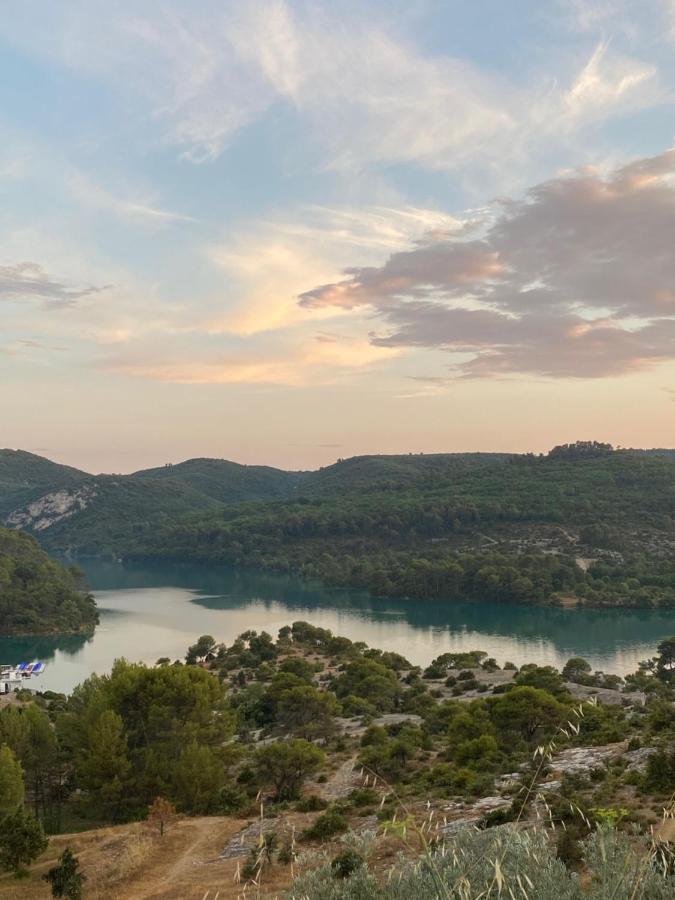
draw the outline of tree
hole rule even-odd
[[[591,666],[583,657],[571,657],[566,663],[562,670],[562,676],[565,681],[582,684],[587,680],[593,670]]]
[[[491,720],[505,738],[510,732],[518,734],[526,741],[540,740],[540,731],[550,735],[565,719],[568,712],[567,708],[546,691],[528,686],[516,687],[504,694],[487,700]]]
[[[83,786],[92,793],[95,804],[108,814],[116,815],[126,787],[131,767],[127,754],[127,743],[122,718],[112,710],[105,710],[95,722],[89,733],[88,745],[78,757],[78,772]]]
[[[0,748],[0,829],[4,820],[13,815],[22,807],[24,799],[24,792],[23,771],[12,750],[3,744]]]
[[[335,682],[335,691],[338,697],[347,697],[353,695],[367,701],[378,711],[387,712],[393,709],[401,693],[401,687],[394,671],[373,660],[367,659],[359,659],[347,665],[344,672]]]
[[[179,809],[188,813],[204,814],[214,811],[218,803],[220,794],[225,781],[225,773],[223,764],[214,748],[199,745],[196,741],[192,741],[183,750],[173,767],[173,792]]]
[[[57,762],[57,741],[55,731],[47,714],[33,703],[21,708],[10,708],[3,711],[0,723],[0,739],[7,743],[21,764],[33,797],[34,810],[36,817],[45,807],[47,790],[50,783],[52,771]]]
[[[330,693],[321,691],[309,685],[292,688],[282,693],[278,700],[277,715],[280,726],[303,738],[309,739],[329,736],[334,731],[335,725],[334,719],[338,711],[338,704],[334,696]]]
[[[189,647],[186,656],[186,662],[189,664],[194,664],[207,658],[215,653],[217,645],[215,639],[210,635],[202,635],[195,644]]]
[[[270,744],[257,749],[255,753],[255,766],[258,777],[262,784],[270,784],[274,787],[276,799],[280,801],[297,799],[303,782],[307,776],[318,770],[324,761],[325,755],[318,747],[302,739],[295,739],[289,741]]]
[[[559,696],[567,693],[562,677],[554,667],[550,666],[539,666],[535,664],[527,664],[522,666],[520,670],[514,678],[514,683],[520,686],[529,686],[549,693],[555,696]]]
[[[656,667],[657,677],[663,681],[668,682],[675,678],[675,636],[663,640],[658,646],[657,649]]]
[[[148,824],[158,830],[161,838],[170,824],[172,824],[176,816],[176,811],[173,805],[168,801],[161,797],[156,797],[148,811],[147,820]]]
[[[65,898],[65,900],[79,900],[82,896],[83,885],[86,877],[80,870],[79,860],[70,849],[66,848],[60,856],[56,866],[51,868],[42,878],[50,884],[53,898]]]
[[[6,819],[0,832],[0,864],[3,868],[13,871],[18,878],[24,873],[25,867],[33,861],[46,849],[48,842],[41,825],[36,818],[20,810]]]

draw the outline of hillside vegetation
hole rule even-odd
[[[91,676],[69,695],[23,693],[18,704],[0,707],[0,870],[27,875],[21,886],[0,873],[0,898],[47,897],[41,877],[69,851],[80,855],[69,866],[85,874],[83,898],[283,897],[298,900],[386,900],[509,897],[615,900],[666,900],[673,896],[673,780],[675,776],[675,637],[664,639],[637,672],[624,678],[592,670],[584,658],[571,658],[560,672],[549,666],[501,664],[481,650],[441,654],[422,670],[397,653],[370,647],[298,620],[272,634],[248,630],[227,646],[204,634],[187,651],[184,660],[159,659],[153,667],[118,659],[109,674]]]
[[[14,510],[32,502],[52,491],[74,489],[91,477],[80,470],[55,463],[40,456],[21,450],[0,449],[0,518],[7,516]]]
[[[47,549],[74,554],[199,561],[288,572],[319,578],[328,584],[363,587],[378,595],[447,600],[489,600],[501,602],[582,602],[595,605],[669,606],[675,603],[675,456],[665,451],[614,450],[607,444],[583,442],[554,448],[547,456],[478,453],[353,457],[313,472],[285,472],[265,467],[239,465],[223,460],[197,459],[123,476],[89,476],[73,488],[57,490],[7,515],[6,524],[34,532]]]
[[[301,495],[288,501],[235,507],[213,515],[174,523],[144,538],[135,554],[146,557],[193,560],[300,573],[332,584],[361,586],[378,595],[454,600],[479,599],[509,602],[581,601],[597,605],[669,606],[675,604],[675,462],[667,457],[623,451],[587,455],[554,453],[547,457],[509,457],[469,456],[354,459],[324,470],[303,485]]]
[[[93,628],[98,619],[94,600],[86,591],[76,570],[66,568],[48,557],[31,536],[0,528],[0,635],[35,634],[58,632],[72,632]]]

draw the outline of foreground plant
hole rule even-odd
[[[330,861],[296,880],[286,896],[288,900],[445,900],[486,900],[500,898],[512,900],[671,900],[675,893],[675,878],[657,865],[650,845],[643,839],[630,838],[612,829],[602,829],[581,845],[589,877],[584,883],[557,858],[549,836],[543,828],[522,831],[510,824],[485,831],[464,830],[432,854],[430,859],[423,857],[415,864],[401,857],[384,877],[376,876],[366,865],[357,867],[348,877],[339,877]]]

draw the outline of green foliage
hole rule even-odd
[[[64,898],[64,900],[80,900],[86,878],[80,869],[79,861],[70,849],[66,848],[59,857],[57,865],[51,868],[43,877],[50,885],[53,898]]]
[[[3,744],[0,747],[0,831],[4,820],[13,815],[23,806],[24,796],[24,790],[23,771],[10,747]]]
[[[28,787],[31,792],[36,815],[45,815],[50,797],[50,787],[54,778],[58,776],[59,763],[57,751],[57,739],[47,713],[32,703],[24,707],[9,706],[0,710],[0,740],[9,746],[22,766]]]
[[[646,771],[642,780],[643,789],[666,794],[672,793],[675,782],[675,749],[669,751],[661,747],[656,753],[649,757]]]
[[[348,664],[343,672],[335,682],[335,692],[338,698],[343,698],[355,696],[366,702],[374,709],[380,712],[390,712],[396,705],[401,693],[401,687],[394,671],[382,664],[370,659],[358,659]]]
[[[18,878],[25,872],[25,867],[35,860],[47,847],[48,841],[38,820],[31,815],[19,810],[4,820],[2,829],[0,829],[0,867],[13,872]]]
[[[582,657],[571,657],[566,663],[561,673],[563,680],[582,684],[586,683],[592,671],[591,665]]]
[[[350,878],[358,869],[364,865],[365,861],[362,855],[352,848],[347,848],[335,856],[331,861],[331,868],[335,877],[341,879]]]
[[[190,666],[149,668],[118,660],[109,676],[93,676],[73,691],[65,712],[57,721],[57,729],[61,742],[77,759],[78,776],[89,792],[92,807],[109,802],[108,811],[121,818],[143,809],[158,795],[177,804],[182,811],[206,813],[217,809],[220,791],[225,782],[223,761],[224,743],[232,734],[234,722],[223,685],[206,670]]]
[[[338,703],[332,694],[320,691],[309,685],[302,685],[284,691],[279,695],[277,707],[277,720],[281,728],[295,735],[309,740],[327,737],[335,731],[334,718],[338,711]]]
[[[286,894],[287,900],[367,900],[409,900],[415,898],[447,898],[459,896],[464,900],[478,900],[492,895],[528,897],[539,900],[669,900],[675,891],[675,878],[650,863],[648,843],[631,841],[615,831],[601,831],[579,846],[589,868],[589,877],[583,882],[558,859],[547,835],[539,830],[518,831],[508,825],[479,832],[467,830],[459,833],[440,851],[423,855],[417,862],[402,860],[385,873],[373,873],[366,864],[355,867],[345,878],[338,878],[331,862],[318,866],[296,880]]]
[[[136,549],[137,556],[185,558],[295,572],[334,584],[363,586],[374,594],[440,599],[539,603],[570,594],[594,605],[665,606],[675,604],[675,561],[666,552],[673,529],[674,459],[630,451],[585,453],[576,448],[573,453],[553,453],[550,458],[487,456],[384,457],[350,460],[306,477],[302,496],[281,501],[233,507],[218,515],[172,523],[157,534],[148,534]],[[576,564],[577,547],[570,543],[569,534],[593,541],[584,552],[598,560],[585,572]],[[608,553],[603,536],[588,530],[599,525],[620,534],[621,556]],[[544,535],[560,552],[544,553],[537,544]],[[523,542],[517,553],[509,540],[516,529]],[[485,550],[484,534],[494,535],[494,550]],[[366,471],[378,472],[369,483],[362,477]]]
[[[317,818],[313,824],[302,832],[303,839],[309,841],[320,841],[327,840],[347,830],[348,826],[347,818],[336,810],[328,810]]]
[[[202,635],[195,644],[189,647],[186,656],[186,663],[191,664],[201,661],[213,656],[217,647],[215,639],[210,635]]]
[[[567,692],[564,686],[563,678],[553,666],[538,666],[534,664],[528,664],[521,667],[521,668],[514,678],[514,684],[522,686],[529,686],[544,690],[555,696],[567,696]]]
[[[131,770],[124,724],[122,717],[112,709],[105,709],[92,723],[87,732],[86,744],[80,748],[77,758],[77,767],[80,784],[95,797],[95,804],[106,816],[117,817],[122,799],[129,788]]]
[[[47,556],[32,537],[23,533],[0,528],[0,634],[32,634],[76,631],[93,628],[98,620],[94,598],[84,590],[81,574],[76,569],[67,569]]]
[[[268,744],[256,749],[254,756],[254,764],[259,782],[263,785],[270,785],[274,788],[276,801],[297,799],[304,780],[319,769],[324,762],[325,754],[313,744],[303,739],[294,739],[287,741]]]

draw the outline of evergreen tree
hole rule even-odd
[[[0,866],[15,873],[18,878],[24,874],[26,866],[35,860],[47,847],[48,841],[38,820],[31,815],[19,810],[13,815],[5,819],[0,834]]]
[[[22,769],[13,752],[7,745],[1,745],[0,750],[0,828],[5,819],[13,815],[22,807],[24,799],[24,785]]]
[[[103,811],[114,816],[118,811],[131,767],[127,754],[127,743],[122,718],[112,710],[105,710],[96,721],[89,733],[88,745],[80,754],[78,760],[78,772],[83,787],[95,794],[95,804]]]
[[[80,870],[79,861],[70,849],[66,848],[59,858],[57,865],[49,870],[43,877],[51,886],[52,898],[65,898],[65,900],[81,900],[84,881],[87,879]]]

